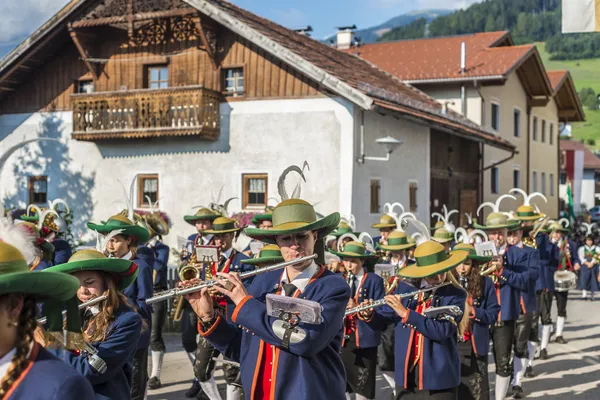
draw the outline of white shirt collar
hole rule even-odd
[[[153,237],[147,242],[147,246],[150,247],[155,247],[158,242],[158,239],[155,235],[155,237]]]
[[[14,348],[1,358],[0,359],[0,379],[5,376],[7,371],[10,366],[12,358],[16,352],[16,348]]]
[[[299,274],[294,278],[292,282],[290,282],[287,273],[287,269],[284,269],[281,281],[281,283],[293,283],[302,293],[306,287],[311,279],[319,270],[319,266],[313,260],[311,264]],[[286,295],[282,290],[281,295]]]
[[[221,255],[228,259],[230,257],[233,250],[233,247],[230,248]]]
[[[517,243],[516,246],[516,247],[523,248],[524,246],[522,241],[521,241]]]
[[[201,238],[204,246],[205,245],[206,245],[212,240],[213,236],[214,235],[210,234],[208,235],[202,235]]]
[[[503,243],[505,244],[503,245],[498,249],[498,253],[499,255],[503,255],[506,251],[507,247],[507,243]]]
[[[122,257],[121,258],[121,259],[130,260],[133,258],[133,254],[131,250],[127,253],[127,254]]]
[[[406,255],[396,263],[394,263],[395,258],[391,257],[390,260],[391,265],[393,265],[399,268],[401,268],[405,265],[407,260]]]

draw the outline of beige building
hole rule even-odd
[[[535,45],[515,46],[508,31],[474,34],[461,36],[370,44],[346,50],[375,64],[430,95],[443,104],[449,113],[456,112],[489,129],[516,146],[517,151],[513,153],[483,145],[482,153],[480,201],[494,201],[515,186],[529,192],[541,192],[548,198],[548,204],[539,204],[541,211],[557,218],[559,209],[559,124],[584,120],[583,111],[568,71],[546,71]],[[514,208],[519,204],[508,200],[503,208]]]

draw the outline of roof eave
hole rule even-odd
[[[260,47],[265,51],[281,60],[315,81],[365,110],[371,110],[373,103],[373,99],[339,79],[319,68],[275,41],[258,32],[246,24],[233,17],[216,6],[204,0],[183,0],[188,4],[232,31]]]
[[[456,78],[441,78],[423,79],[419,79],[403,80],[405,83],[413,85],[426,84],[445,83],[458,83],[474,81],[491,81],[504,80],[506,76],[500,75],[489,75],[487,76],[473,76]]]

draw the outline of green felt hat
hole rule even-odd
[[[455,239],[454,238],[454,234],[449,231],[445,228],[443,227],[435,230],[433,237],[432,235],[432,240],[442,244],[450,242]]]
[[[560,232],[567,233],[570,231],[569,229],[564,227],[561,223],[554,221],[552,221],[547,227],[544,231],[547,232],[553,232],[557,231]]]
[[[435,223],[435,225],[430,229],[433,231],[437,230],[444,227],[445,225],[444,221],[440,220]]]
[[[60,272],[66,274],[71,274],[81,271],[103,271],[113,276],[118,290],[123,290],[133,283],[137,277],[138,273],[138,267],[133,261],[124,259],[114,258],[109,258],[96,250],[86,249],[77,252],[71,256],[67,263],[62,264],[48,268],[44,271]]]
[[[344,222],[340,222],[340,223],[336,229],[331,233],[331,236],[338,238],[348,233],[354,233],[351,227],[351,226]]]
[[[515,220],[510,221],[508,216],[500,212],[492,212],[487,216],[486,220],[485,225],[480,225],[476,222],[474,222],[474,227],[477,229],[486,230],[501,229],[505,228],[509,229],[514,227],[515,225],[519,225],[521,221]]]
[[[329,234],[336,229],[340,221],[340,216],[337,212],[329,215],[321,219],[317,219],[315,211],[312,205],[305,201],[300,199],[289,199],[282,202],[276,206],[273,212],[273,225],[272,229],[246,228],[245,233],[250,237],[268,243],[274,243],[276,236],[291,234],[307,231],[318,231],[318,239],[323,239]]]
[[[191,225],[195,225],[196,221],[203,220],[208,220],[213,221],[221,216],[208,208],[204,207],[198,210],[194,215],[188,215],[184,216],[184,221]]]
[[[453,250],[463,250],[468,252],[468,254],[467,258],[482,263],[486,263],[492,259],[492,257],[488,257],[482,256],[477,255],[476,251],[473,245],[472,244],[464,243],[460,243],[455,246],[454,246]]]
[[[255,214],[251,221],[252,223],[253,224],[257,226],[263,221],[272,221],[272,213],[267,213],[263,214]]]
[[[235,220],[225,217],[218,217],[213,221],[211,229],[203,231],[204,234],[220,234],[236,232],[242,229],[237,227],[236,228],[236,224]]]
[[[142,226],[135,224],[125,216],[120,213],[109,218],[108,221],[98,224],[90,222],[86,224],[88,228],[103,234],[108,234],[117,230],[121,230],[123,235],[134,237],[140,243],[144,243],[148,241],[150,237],[150,234],[148,230]]]
[[[516,218],[522,221],[531,221],[538,220],[545,217],[544,213],[539,213],[535,211],[534,207],[530,205],[522,205],[517,208],[516,215],[515,213]]]
[[[378,223],[372,225],[372,228],[376,229],[395,228],[397,227],[395,219],[391,216],[387,214],[383,214],[380,218]]]
[[[383,245],[377,242],[377,247],[383,250],[388,251],[398,251],[407,249],[415,246],[415,242],[410,243],[410,238],[406,233],[397,230],[390,233],[387,238],[387,245]]]
[[[451,270],[463,262],[468,257],[468,252],[463,250],[455,250],[447,254],[443,245],[432,240],[428,240],[418,245],[415,250],[414,255],[416,262],[415,264],[408,265],[398,271],[399,276],[407,278],[425,278]]]
[[[243,261],[244,264],[257,265],[272,264],[279,263],[284,261],[280,248],[276,245],[270,244],[263,247],[260,251],[257,257]]]
[[[364,244],[360,242],[351,241],[345,244],[343,252],[337,252],[330,250],[329,251],[333,254],[343,259],[344,258],[372,259],[376,259],[378,257],[373,254],[367,254],[366,248]]]

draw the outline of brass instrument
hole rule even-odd
[[[196,262],[196,254],[192,252],[189,262],[181,265],[178,270],[178,275],[181,281],[185,281],[193,279],[201,279],[202,265]],[[172,320],[178,323],[182,319],[185,301],[182,296],[177,296],[173,301],[171,315]],[[206,270],[206,280],[212,279],[212,270],[208,267]]]
[[[522,240],[523,244],[528,247],[535,249],[537,249],[537,242],[534,238],[528,237],[530,238],[523,237]]]
[[[401,278],[396,275],[392,276],[392,275],[386,272],[382,272],[381,275],[382,280],[383,278],[384,290],[386,295],[393,294],[397,286],[400,279]]]
[[[480,274],[482,276],[487,276],[494,273],[498,270],[498,264],[502,258],[500,257],[502,256],[495,256],[490,262],[491,266],[490,267],[486,269],[481,271]]]

